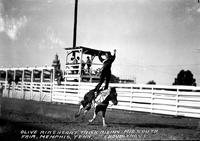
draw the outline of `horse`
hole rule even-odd
[[[80,116],[80,113],[83,108],[85,109],[84,114],[85,115],[87,111],[89,111],[91,108],[93,102],[94,104],[95,96],[96,96],[95,93],[95,89],[93,89],[91,90],[84,95],[84,98],[80,103],[79,111],[75,114],[75,118],[76,117]]]
[[[76,117],[80,115],[80,113],[83,108],[85,109],[84,114],[85,115],[87,111],[89,111],[91,108],[93,102],[91,101],[94,101],[94,108],[95,106],[93,118],[90,121],[89,119],[89,123],[90,123],[94,121],[99,111],[102,111],[102,116],[103,126],[105,127],[107,126],[105,122],[105,116],[106,110],[109,104],[109,101],[113,101],[111,102],[115,105],[117,105],[118,101],[117,100],[117,95],[115,86],[108,89],[109,90],[100,91],[99,95],[96,98],[95,95],[95,91],[94,89],[89,91],[84,97],[84,98],[81,102],[81,104],[78,113],[75,115]]]

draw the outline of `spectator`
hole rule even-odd
[[[92,64],[92,62],[89,56],[87,56],[87,62],[86,60],[87,68],[88,73],[90,73],[90,68]]]
[[[77,64],[78,63],[78,59],[77,59],[74,57],[71,58],[72,64]],[[76,70],[72,70],[72,74],[77,74],[79,72]],[[72,69],[77,69],[79,67],[77,66],[72,66]]]
[[[84,68],[86,63],[82,60],[81,61],[81,74],[85,74]],[[77,57],[78,63],[80,62],[79,59],[80,61],[80,57]]]

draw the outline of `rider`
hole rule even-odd
[[[100,56],[102,56],[102,52],[99,53],[99,59],[102,63],[103,61],[103,65],[100,77],[100,81],[96,87],[95,86],[95,90],[97,93],[98,94],[100,90],[99,90],[101,86],[104,81],[104,79],[106,79],[105,84],[104,90],[108,89],[109,81],[110,83],[111,73],[111,68],[112,64],[115,59],[116,55],[116,48],[114,51],[114,55],[110,55],[112,54],[109,52],[108,52],[105,54],[106,58],[107,59],[104,59]]]

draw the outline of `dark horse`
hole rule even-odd
[[[80,103],[80,107],[78,113],[74,116],[77,117],[79,116],[82,109],[84,108],[84,114],[85,116],[86,112],[90,110],[93,102],[93,100],[95,104],[94,105],[95,109],[94,111],[94,115],[92,119],[88,121],[90,122],[90,123],[94,121],[99,111],[102,111],[102,114],[103,126],[106,126],[105,120],[105,116],[106,110],[109,104],[109,101],[113,101],[111,102],[115,105],[117,105],[118,101],[117,100],[117,96],[116,89],[115,87],[111,87],[110,89],[104,91],[100,91],[99,95],[98,95],[96,99],[95,95],[95,91],[94,89],[89,91],[84,97],[84,98]],[[102,101],[100,100],[101,98],[102,100]]]

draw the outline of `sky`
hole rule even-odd
[[[136,83],[145,84],[152,79],[159,85],[172,85],[176,76],[182,69],[191,71],[196,79],[197,85],[200,85],[200,3],[196,0],[79,0],[77,35],[77,46],[82,46],[109,51],[117,50],[117,55],[112,67],[112,73],[121,78],[131,79],[136,78]],[[0,0],[0,66],[3,67],[50,66],[55,55],[57,53],[61,61],[62,68],[64,68],[66,52],[64,48],[73,46],[73,20],[74,4],[75,0]]]

